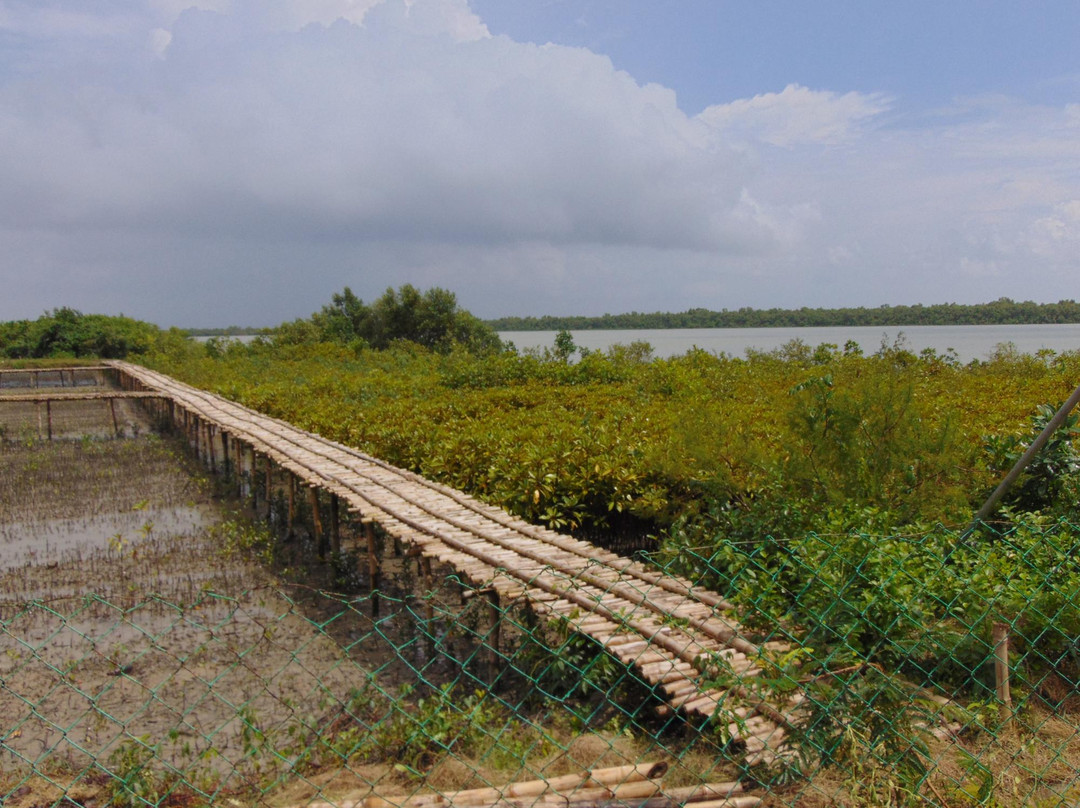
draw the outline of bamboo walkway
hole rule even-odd
[[[663,693],[669,706],[692,716],[711,717],[720,706],[730,721],[726,732],[745,747],[749,762],[767,762],[776,756],[790,721],[787,709],[761,701],[747,687],[710,688],[701,669],[722,660],[727,671],[742,679],[760,674],[756,662],[762,649],[747,638],[729,603],[716,594],[583,541],[530,524],[460,492],[153,371],[126,362],[109,362],[123,390],[163,395],[146,403],[185,433],[200,455],[211,464],[225,462],[254,477],[261,459],[268,476],[272,464],[294,474],[314,501],[320,489],[331,494],[330,549],[340,550],[336,521],[338,503],[361,515],[367,525],[372,589],[379,578],[372,523],[420,554],[429,576],[431,558],[450,565],[476,588],[504,604],[523,599],[542,618],[564,620],[572,630],[591,637]],[[316,534],[324,532],[316,517]]]

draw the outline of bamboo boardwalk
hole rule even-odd
[[[123,390],[162,395],[146,403],[179,428],[208,463],[233,462],[236,468],[254,475],[261,459],[268,474],[272,463],[289,472],[314,495],[320,490],[331,494],[330,550],[339,550],[335,515],[339,503],[419,553],[427,563],[433,558],[450,566],[477,588],[503,604],[522,600],[542,619],[563,619],[572,630],[591,637],[656,688],[670,706],[690,716],[711,717],[722,706],[731,738],[744,745],[749,762],[769,761],[776,755],[789,725],[789,706],[770,705],[739,684],[726,689],[710,687],[701,669],[720,658],[727,669],[743,680],[761,673],[756,663],[762,648],[747,638],[730,604],[716,594],[583,541],[530,524],[460,492],[159,373],[132,364],[109,361]],[[372,584],[378,580],[372,529],[367,532]]]

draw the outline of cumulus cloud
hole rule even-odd
[[[670,88],[639,82],[590,49],[523,43],[492,34],[464,0],[102,0],[88,8],[82,0],[0,0],[0,28],[34,59],[0,61],[0,235],[7,249],[0,261],[0,318],[31,316],[52,304],[126,312],[168,323],[218,325],[238,320],[263,325],[308,313],[346,283],[369,296],[400,282],[447,286],[480,315],[755,305],[833,305],[985,297],[962,286],[974,275],[1004,279],[988,296],[1025,296],[1019,268],[1039,258],[1049,287],[1067,287],[1075,270],[1078,107],[1040,108],[1011,99],[983,97],[917,117],[888,95],[790,86],[685,115]],[[234,290],[243,290],[248,313],[233,311]]]
[[[19,191],[20,202],[0,210],[5,221],[61,226],[187,228],[194,231],[224,228],[375,239],[631,243],[739,249],[742,229],[733,213],[744,192],[739,157],[702,137],[701,126],[678,110],[673,92],[657,86],[640,86],[606,59],[586,50],[526,44],[492,36],[459,0],[296,2],[271,9],[261,2],[232,0],[227,11],[189,8],[150,34],[157,60],[134,48],[108,80],[10,83],[2,89],[8,147],[0,161],[0,182]]]
[[[726,137],[753,143],[763,143],[785,147],[809,143],[831,145],[849,142],[858,137],[872,120],[889,109],[891,101],[884,94],[850,92],[843,94],[827,91],[817,91],[791,83],[780,92],[766,93],[720,105],[709,106],[698,115],[699,119],[719,131]]]

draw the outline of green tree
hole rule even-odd
[[[87,315],[68,307],[61,307],[43,315],[34,321],[25,320],[0,323],[0,355],[9,358],[82,357],[122,358],[146,353],[156,345],[162,334],[158,326],[126,317],[95,314]]]
[[[556,334],[554,346],[554,354],[557,359],[563,362],[568,362],[570,357],[577,349],[571,333],[565,329],[560,331]]]
[[[459,306],[455,294],[437,286],[422,293],[409,283],[397,289],[390,288],[372,304],[366,304],[347,287],[340,293],[335,293],[330,302],[308,320],[300,320],[284,324],[276,330],[275,341],[281,344],[294,344],[312,341],[320,341],[347,344],[359,342],[376,349],[386,349],[396,342],[412,342],[439,353],[449,353],[456,345],[474,353],[485,353],[500,350],[501,342],[496,332]]]

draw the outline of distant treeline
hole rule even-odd
[[[1017,302],[1006,297],[989,303],[965,305],[953,303],[922,305],[845,308],[755,309],[746,307],[735,310],[716,311],[699,308],[677,313],[656,312],[652,313],[605,314],[597,317],[577,316],[506,317],[484,321],[497,331],[718,328],[869,326],[1058,324],[1080,323],[1080,304],[1073,300],[1064,300],[1054,303]]]

